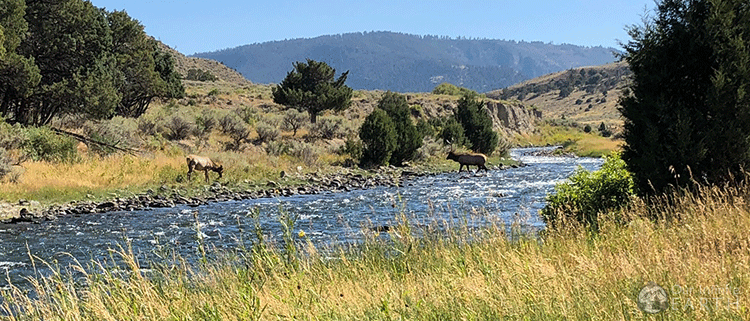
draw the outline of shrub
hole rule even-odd
[[[7,175],[12,172],[12,165],[13,161],[6,149],[2,147],[0,147],[0,180],[1,180]]]
[[[200,115],[196,117],[195,122],[200,136],[204,136],[209,134],[213,129],[217,127],[218,123],[215,113],[212,109],[203,109]]]
[[[201,69],[194,68],[187,70],[187,74],[185,78],[186,80],[203,81],[216,81],[217,79],[218,78],[208,71],[205,71]]]
[[[445,158],[446,152],[445,146],[441,143],[437,141],[432,137],[425,137],[423,144],[417,151],[416,159],[420,161],[426,161],[431,158],[436,156],[440,157]]]
[[[289,154],[297,158],[303,162],[308,166],[314,166],[317,162],[321,154],[318,148],[310,144],[304,142],[292,141],[290,148]]]
[[[164,125],[166,130],[163,135],[170,140],[180,140],[185,139],[189,137],[195,132],[197,128],[195,124],[187,120],[186,117],[180,114],[176,114],[169,118]]]
[[[392,153],[389,163],[393,165],[400,166],[403,162],[413,160],[416,156],[417,149],[421,147],[423,138],[414,125],[410,116],[410,110],[405,97],[397,93],[393,93],[389,91],[385,93],[378,103],[378,108],[384,110],[391,119],[395,130],[397,140],[395,149]]]
[[[353,135],[349,135],[345,141],[344,145],[340,148],[339,154],[346,154],[350,155],[352,159],[356,160],[360,160],[363,154],[364,148],[362,141],[357,137]]]
[[[234,113],[228,113],[218,121],[223,133],[229,136],[233,140],[225,146],[227,150],[239,150],[243,142],[249,139],[251,132],[247,124],[239,118],[239,116]]]
[[[55,133],[47,127],[37,127],[27,129],[27,140],[23,143],[23,148],[27,156],[36,161],[61,162],[72,162],[78,160],[77,149],[77,141],[67,136],[63,136]]]
[[[450,117],[443,123],[439,137],[443,142],[453,145],[462,146],[468,145],[468,141],[465,136],[463,127],[461,125],[454,117]]]
[[[316,123],[312,124],[310,130],[310,136],[314,138],[324,139],[328,139],[341,138],[346,137],[347,133],[350,132],[348,124],[343,121],[345,120],[341,117],[331,116],[325,116],[319,118]]]
[[[293,131],[293,136],[296,136],[298,130],[304,126],[309,119],[307,113],[298,111],[298,110],[293,108],[285,111],[282,123],[283,129],[289,131]]]
[[[449,83],[444,82],[438,85],[433,89],[432,94],[445,95],[461,96],[467,94],[478,94],[474,91],[463,87],[459,87]]]
[[[122,148],[128,148],[137,147],[139,144],[136,133],[138,125],[132,118],[126,118],[118,116],[109,120],[99,121],[88,121],[84,124],[83,129],[84,135],[93,140],[106,145],[94,144],[89,144],[88,149],[100,155],[107,155],[116,152],[116,149],[109,146],[114,146]]]
[[[280,156],[285,154],[289,154],[289,153],[291,149],[289,145],[284,142],[280,141],[272,141],[267,144],[265,148],[267,154],[273,156]]]
[[[24,131],[20,124],[11,125],[7,123],[0,117],[0,147],[10,150],[17,149],[22,147],[26,138]]]
[[[251,106],[239,106],[232,111],[243,121],[249,125],[254,125],[260,119],[259,112],[258,108]]]
[[[569,182],[565,182],[555,186],[555,192],[547,197],[548,204],[541,211],[541,216],[548,226],[555,227],[566,221],[577,222],[596,229],[597,225],[597,215],[604,212],[616,210],[624,206],[635,193],[635,187],[632,175],[626,168],[626,164],[617,153],[605,157],[605,161],[600,170],[592,172],[580,168],[570,177]]]
[[[257,124],[255,129],[258,135],[258,141],[262,143],[267,143],[275,140],[279,138],[281,134],[279,129],[271,124],[265,122],[261,122]]]
[[[156,135],[158,131],[158,127],[156,122],[152,119],[147,119],[143,117],[140,117],[137,122],[138,133],[142,138],[146,136],[152,136]]]
[[[467,94],[460,99],[454,115],[463,128],[465,136],[471,144],[471,149],[476,152],[483,153],[487,155],[491,155],[497,147],[499,140],[499,136],[492,128],[492,120],[484,106],[484,102],[479,99],[476,95]]]
[[[396,132],[393,124],[389,116],[382,109],[376,108],[371,114],[367,116],[360,129],[359,136],[365,147],[359,164],[366,167],[371,166],[387,165],[392,153],[395,150],[397,142]]]

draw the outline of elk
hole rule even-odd
[[[219,174],[219,178],[222,178],[223,166],[218,163],[213,161],[209,158],[204,156],[193,155],[189,155],[186,160],[187,160],[188,169],[187,176],[188,181],[190,181],[191,175],[194,170],[204,171],[205,175],[205,181],[208,182],[209,180],[209,170],[213,171]]]
[[[456,153],[451,150],[448,154],[447,159],[455,161],[460,164],[459,171],[460,173],[464,165],[467,167],[467,171],[470,171],[470,165],[474,165],[477,166],[477,172],[481,169],[486,171],[488,170],[485,165],[486,159],[486,155],[479,153],[469,153],[471,154]]]

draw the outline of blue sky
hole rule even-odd
[[[391,31],[422,35],[551,42],[557,44],[565,43],[586,46],[601,46],[619,48],[618,41],[626,42],[630,39],[625,30],[627,26],[640,23],[645,12],[655,7],[655,0],[498,0],[492,1],[472,0],[468,1],[378,0],[310,0],[290,1],[286,0],[242,1],[222,0],[202,1],[90,0],[94,5],[109,11],[123,10],[143,24],[147,33],[185,54],[218,50],[254,43],[297,38],[310,38],[323,35],[370,31]]]

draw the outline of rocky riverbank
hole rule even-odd
[[[129,211],[180,206],[180,205],[199,206],[213,202],[299,195],[316,194],[327,192],[343,192],[380,186],[401,186],[406,178],[437,174],[439,173],[411,168],[399,168],[388,166],[366,173],[346,170],[336,174],[324,175],[313,173],[293,177],[296,181],[304,183],[288,185],[285,181],[291,177],[283,172],[280,176],[280,181],[269,181],[263,186],[256,186],[244,189],[232,188],[218,182],[205,186],[205,191],[198,196],[184,196],[180,188],[163,186],[157,190],[148,190],[143,193],[129,197],[120,197],[98,202],[90,201],[80,201],[43,207],[39,202],[22,200],[16,204],[0,203],[0,223],[10,224],[17,223],[37,223],[68,215],[80,215],[118,211]],[[513,165],[507,167],[495,166],[493,170],[524,166],[522,165]]]

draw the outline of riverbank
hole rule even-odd
[[[366,318],[376,320],[406,319],[413,320],[558,320],[562,319],[609,320],[716,320],[749,318],[750,286],[750,235],[750,212],[745,204],[750,188],[745,187],[705,188],[695,194],[673,197],[670,203],[650,203],[634,200],[620,213],[601,216],[597,234],[577,225],[548,231],[539,239],[499,223],[482,228],[471,227],[471,216],[447,225],[419,226],[403,222],[389,229],[387,238],[373,231],[362,244],[339,249],[312,246],[304,231],[286,230],[277,242],[255,242],[253,247],[210,256],[224,259],[209,260],[197,267],[187,266],[179,259],[151,263],[141,262],[127,248],[114,251],[114,258],[127,264],[125,268],[101,263],[80,262],[76,277],[59,272],[46,279],[35,278],[37,296],[30,299],[22,289],[12,288],[4,293],[5,303],[0,309],[7,320],[56,319],[96,320],[109,319],[163,320],[168,319],[233,320],[298,319],[350,320]],[[650,283],[658,286],[669,296],[664,305],[644,305],[638,294]],[[189,246],[204,249],[199,240]],[[656,315],[643,312],[649,306]]]
[[[214,202],[222,202],[236,200],[318,194],[326,192],[343,192],[380,186],[400,186],[404,179],[447,172],[453,169],[432,164],[402,167],[387,166],[371,170],[356,169],[343,167],[333,173],[321,174],[316,172],[304,174],[298,172],[288,175],[286,171],[280,171],[277,179],[267,180],[262,184],[251,184],[246,182],[236,183],[215,181],[211,184],[193,186],[173,184],[146,190],[128,197],[115,197],[97,201],[87,200],[72,200],[68,203],[44,205],[38,201],[22,199],[16,205],[0,201],[0,223],[10,224],[19,223],[37,223],[67,215],[80,215],[102,213],[116,211],[132,211],[153,208],[164,208],[185,205],[194,207]],[[491,170],[501,170],[525,165],[519,162],[507,160],[491,167]]]

